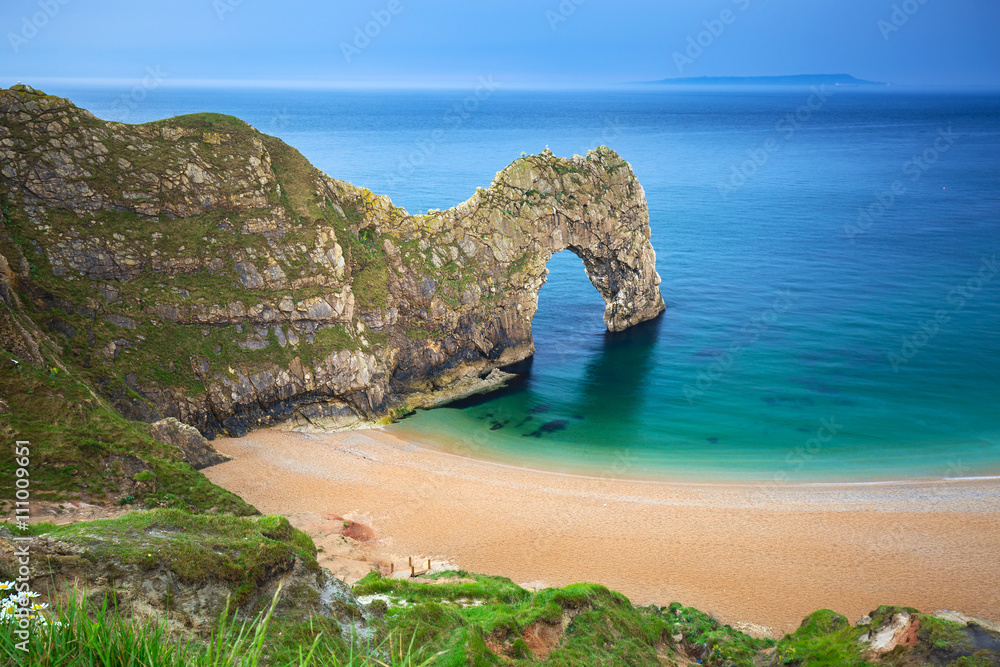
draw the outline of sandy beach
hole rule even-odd
[[[527,587],[560,586],[579,581],[597,582],[624,593],[636,604],[680,602],[700,608],[727,623],[750,622],[769,627],[779,634],[796,628],[806,614],[820,608],[832,608],[854,621],[881,603],[912,605],[924,611],[949,609],[1000,622],[1000,479],[981,479],[854,485],[717,485],[635,481],[557,474],[480,461],[437,451],[378,429],[319,435],[263,429],[241,438],[215,440],[215,447],[235,460],[205,470],[206,476],[267,513],[282,513],[317,539],[332,570],[351,582],[373,567],[431,558],[435,569],[452,566],[478,573],[504,575]]]

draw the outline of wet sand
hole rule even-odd
[[[598,582],[625,594],[636,604],[680,602],[703,609],[727,623],[746,621],[768,626],[779,634],[796,628],[806,614],[820,608],[832,608],[854,621],[881,603],[911,605],[925,611],[948,609],[1000,622],[1000,479],[956,480],[854,485],[718,485],[635,481],[557,474],[470,459],[428,449],[379,429],[319,435],[261,429],[242,438],[215,440],[215,447],[235,460],[204,470],[208,477],[268,514],[283,513],[312,534],[323,537],[320,524],[342,517],[370,526],[379,539],[364,543],[336,537],[359,566],[344,571],[348,580],[361,576],[373,564],[410,556],[485,574],[504,575],[528,587],[560,586],[580,581]]]

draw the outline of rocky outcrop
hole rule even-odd
[[[53,528],[51,533],[16,542],[9,531],[0,529],[0,574],[12,579],[19,569],[17,554],[27,549],[31,556],[26,579],[32,590],[54,600],[85,594],[92,599],[107,598],[110,604],[131,616],[154,618],[164,622],[171,630],[206,634],[214,630],[225,607],[249,619],[268,607],[280,586],[281,598],[274,616],[304,621],[315,615],[338,620],[347,635],[365,629],[367,613],[346,585],[316,563],[314,546],[308,537],[292,528],[283,517],[258,518],[195,516],[165,509]]]
[[[174,418],[168,418],[152,423],[151,434],[154,439],[178,448],[183,459],[197,470],[219,464],[231,459],[217,452],[198,430],[180,422]]]
[[[588,278],[606,301],[604,320],[610,331],[620,331],[663,312],[644,194],[629,164],[607,147],[565,159],[548,152],[519,159],[498,174],[491,185],[452,209],[412,216],[383,197],[320,173],[295,150],[230,116],[195,114],[136,126],[102,121],[67,101],[20,86],[0,92],[0,200],[4,211],[0,247],[13,277],[2,290],[27,303],[0,315],[5,338],[15,339],[17,317],[28,318],[63,360],[77,368],[128,417],[150,421],[173,417],[211,436],[278,422],[326,427],[384,417],[415,403],[432,403],[435,392],[459,385],[478,388],[491,371],[534,354],[531,326],[549,257],[566,249],[582,257]]]
[[[1000,657],[1000,635],[995,624],[953,612],[922,614],[910,607],[882,606],[864,617],[857,623],[857,628],[864,633],[858,638],[867,657],[876,660],[892,655],[899,657],[905,655],[909,660],[906,664],[931,664],[942,665],[965,664],[995,665]],[[975,657],[979,657],[982,662],[970,662]]]

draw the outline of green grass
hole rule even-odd
[[[588,174],[587,170],[579,167],[571,163],[566,163],[557,158],[549,161],[549,165],[555,173],[561,176],[568,174]]]
[[[152,439],[146,424],[126,420],[92,393],[90,387],[69,372],[37,369],[26,363],[13,366],[4,350],[0,367],[0,394],[10,407],[0,415],[0,434],[7,441],[26,440],[30,442],[30,471],[33,498],[58,502],[77,499],[114,505],[123,495],[133,495],[137,504],[148,507],[168,506],[184,508],[196,512],[213,511],[244,515],[253,514],[257,511],[235,495],[215,485],[180,458],[180,450]],[[0,458],[0,488],[12,488],[15,465],[13,448],[4,448]]]
[[[183,309],[220,305],[224,307],[239,300],[247,307],[259,302],[263,296],[276,304],[286,294],[298,300],[315,295],[309,290],[280,290],[268,295],[243,288],[231,273],[215,275],[201,271],[195,274],[181,274],[169,279],[149,273],[129,282],[106,281],[121,293],[118,304],[102,304],[103,313],[96,317],[84,311],[50,307],[42,311],[31,299],[22,298],[25,313],[45,329],[53,322],[66,322],[76,331],[72,337],[50,332],[63,347],[62,360],[75,368],[79,375],[90,380],[121,387],[126,374],[134,373],[141,387],[153,383],[162,387],[181,388],[190,397],[202,396],[207,389],[192,370],[192,362],[207,362],[207,376],[239,368],[248,373],[275,365],[285,369],[296,356],[311,365],[334,351],[359,349],[362,345],[348,328],[338,324],[320,331],[312,343],[302,338],[297,346],[280,346],[271,330],[268,335],[270,344],[262,350],[245,350],[238,345],[250,332],[238,333],[235,325],[180,324],[149,314],[147,308],[154,305],[167,305]],[[94,280],[66,280],[53,275],[46,259],[38,256],[37,273],[33,280],[48,296],[50,302],[75,304],[91,302],[97,297]],[[119,357],[112,362],[98,352],[114,339],[126,339],[134,343],[119,350]],[[134,330],[118,328],[104,319],[104,313],[129,317],[137,324]],[[29,258],[35,253],[31,244],[22,239],[20,245]],[[195,239],[189,247],[197,250],[201,243]],[[11,226],[14,231],[21,230],[20,224]]]
[[[332,220],[337,239],[344,253],[352,278],[351,286],[356,298],[361,306],[367,308],[379,308],[387,305],[389,286],[389,272],[387,260],[381,238],[372,227],[360,227],[365,222],[361,211],[354,205],[345,207],[346,220],[337,215],[331,209],[327,208],[327,214]]]
[[[341,636],[339,626],[324,618],[295,626],[283,625],[273,617],[281,594],[279,590],[269,608],[250,621],[241,622],[225,608],[215,629],[206,640],[187,640],[171,635],[164,622],[121,617],[106,601],[96,608],[84,597],[73,597],[52,614],[63,624],[33,629],[25,646],[19,647],[17,637],[0,624],[0,663],[16,667],[265,667],[421,667],[411,656],[409,647],[386,644],[369,648]]]
[[[6,631],[0,632],[0,657],[9,665],[40,667],[104,666],[109,667],[180,667],[237,666],[255,667],[261,663],[265,635],[270,613],[249,624],[239,624],[225,612],[220,620],[220,626],[209,642],[202,644],[179,641],[170,637],[164,623],[122,618],[105,601],[91,617],[88,613],[87,599],[74,597],[54,614],[62,624],[32,629],[26,646],[18,646],[19,640]]]
[[[825,608],[815,612],[806,618],[797,630],[784,638],[777,644],[778,665],[800,665],[812,667],[866,667],[871,664],[864,659],[863,646],[858,640],[868,629],[852,626],[845,617]]]
[[[318,569],[315,545],[306,534],[292,527],[284,517],[240,517],[229,515],[197,515],[174,509],[159,509],[150,511],[130,513],[117,518],[46,527],[35,531],[57,540],[86,547],[83,557],[98,565],[134,566],[149,571],[164,569],[174,572],[181,581],[190,583],[221,582],[232,591],[234,605],[243,607],[272,572],[290,569],[296,558],[300,558],[307,568]]]
[[[362,305],[371,308],[384,307],[388,300],[388,284],[389,280],[387,264],[383,261],[372,261],[362,264],[355,276],[351,286],[355,296]]]
[[[221,203],[212,210],[180,219],[162,213],[158,218],[143,217],[131,211],[104,210],[81,216],[52,207],[43,212],[44,224],[31,224],[21,207],[8,205],[4,217],[12,238],[0,247],[14,266],[20,251],[31,263],[31,294],[46,296],[36,304],[25,298],[25,312],[62,346],[61,361],[106,393],[132,394],[129,384],[145,395],[168,389],[180,400],[202,404],[212,376],[239,371],[247,375],[276,366],[284,369],[298,355],[309,365],[340,349],[374,351],[384,346],[390,335],[359,337],[351,326],[323,331],[314,342],[280,348],[272,331],[266,348],[247,352],[235,344],[247,336],[235,332],[233,325],[176,324],[150,311],[154,306],[201,310],[240,302],[248,309],[261,302],[275,304],[285,295],[298,299],[324,293],[313,278],[351,285],[359,312],[389,307],[394,273],[385,254],[384,241],[390,238],[401,250],[407,272],[436,279],[438,297],[449,307],[460,310],[468,287],[488,274],[476,260],[464,256],[435,268],[429,248],[419,249],[420,240],[432,241],[431,247],[453,249],[454,239],[443,245],[440,237],[452,230],[423,233],[422,222],[394,208],[385,213],[373,194],[363,189],[325,189],[323,175],[295,149],[233,117],[200,112],[130,128],[86,117],[81,121],[100,135],[110,157],[102,166],[83,161],[94,175],[87,179],[93,189],[115,196],[139,174],[175,169],[193,153],[217,173],[229,173],[232,165],[266,148],[277,187],[269,186],[264,193],[268,205],[285,209],[280,239],[285,258],[279,261],[289,281],[307,279],[302,289],[246,290],[233,271],[233,257],[256,254],[264,245],[259,234],[242,231],[248,219],[274,217],[271,208],[241,209],[228,204],[231,184],[218,184]],[[137,278],[124,282],[83,280],[71,270],[67,275],[54,276],[46,254],[36,252],[35,246],[48,247],[71,232],[83,241],[104,239],[146,262],[155,250],[161,258],[179,259],[217,257],[224,267],[214,275],[205,270],[166,276],[143,265]],[[347,272],[338,278],[323,275],[309,257],[322,235],[332,231],[343,251]],[[484,278],[497,291],[505,290],[525,272],[535,269],[531,252],[515,260],[505,275]],[[534,156],[521,165],[549,166],[573,180],[580,169],[563,161]],[[512,198],[492,191],[490,206],[499,207],[524,227],[517,211],[507,211]],[[118,328],[103,319],[107,313],[132,318],[135,330]],[[121,298],[111,305],[96,294],[95,287],[115,287]],[[112,361],[102,352],[115,339],[129,341]],[[44,149],[34,138],[25,145],[26,154]],[[164,205],[184,190],[158,193]],[[423,341],[422,329],[411,327],[410,338]],[[69,102],[61,102],[69,116],[80,116]],[[488,291],[487,306],[500,296]],[[118,157],[127,158],[132,166],[119,166]]]
[[[542,626],[561,634],[545,665],[635,665],[660,664],[658,656],[665,652],[677,656],[668,637],[679,632],[690,643],[709,643],[713,648],[711,664],[750,665],[759,650],[775,645],[771,640],[757,640],[718,623],[698,611],[675,603],[669,607],[635,607],[622,595],[595,584],[581,584],[531,593],[505,578],[482,576],[459,571],[444,573],[411,581],[387,579],[373,573],[353,587],[357,595],[386,594],[392,601],[385,614],[384,631],[391,637],[417,637],[413,654],[421,660],[436,656],[434,664],[447,665],[484,664],[536,664],[525,638]],[[500,646],[501,659],[491,650]],[[431,586],[428,579],[441,582]]]
[[[947,667],[997,667],[1000,663],[1000,657],[983,650],[976,653],[971,656],[961,657],[950,663]]]
[[[675,603],[667,607],[635,607],[619,594],[597,585],[581,584],[531,593],[503,578],[481,576],[458,571],[410,580],[389,580],[372,573],[354,587],[357,594],[384,594],[392,600],[371,640],[343,634],[341,626],[324,616],[292,621],[276,614],[288,592],[281,592],[252,621],[242,622],[227,606],[211,634],[185,638],[169,634],[163,622],[120,617],[105,598],[100,602],[73,599],[54,614],[66,625],[32,630],[29,654],[18,651],[11,633],[0,631],[0,660],[3,664],[46,667],[88,665],[191,667],[265,667],[395,667],[487,665],[631,666],[691,663],[682,652],[686,646],[701,650],[699,664],[715,667],[773,667],[777,665],[800,665],[804,667],[897,667],[938,664],[918,652],[894,651],[873,662],[866,661],[858,638],[865,629],[851,626],[843,616],[824,609],[808,616],[797,630],[778,643],[751,638],[697,610]],[[562,629],[546,660],[537,659],[525,639],[525,630],[541,625]],[[948,663],[949,667],[995,667],[999,656],[983,651]],[[287,536],[290,530],[283,518],[269,517],[254,521],[259,532]],[[932,632],[950,636],[960,626],[946,621]],[[203,528],[189,519],[170,518],[188,530]],[[224,530],[233,536],[246,534],[245,526],[230,525]],[[135,524],[147,528],[156,522]],[[671,637],[682,635],[679,645]]]
[[[707,614],[692,607],[686,607],[678,603],[672,603],[665,611],[671,633],[681,633],[686,644],[693,646],[705,645],[709,652],[709,663],[721,662],[725,664],[751,664],[758,652],[776,645],[773,640],[753,638],[719,622]]]
[[[506,269],[506,273],[508,277],[512,277],[528,268],[529,264],[536,258],[536,253],[532,251],[529,251],[524,254],[516,258]]]
[[[963,626],[953,621],[919,613],[918,618],[920,625],[918,632],[920,639],[928,643],[932,649],[949,652],[954,651],[966,651],[972,649],[972,645],[968,637],[962,632]]]
[[[451,601],[459,599],[476,599],[506,604],[525,602],[530,599],[531,594],[508,579],[501,577],[495,577],[472,574],[464,571],[451,571],[421,578],[421,582],[413,583],[409,581],[382,577],[376,571],[369,574],[354,586],[354,592],[358,595],[385,594],[400,600],[412,603],[430,600],[441,601]],[[432,586],[424,585],[428,581],[439,580],[447,583]],[[454,579],[471,580],[451,583]]]
[[[302,339],[296,347],[280,348],[272,332],[270,344],[263,350],[247,351],[235,344],[247,335],[235,333],[234,326],[187,325],[172,323],[147,311],[153,305],[189,308],[226,307],[238,301],[248,308],[263,301],[276,304],[284,295],[299,299],[339,290],[314,286],[296,290],[246,290],[233,271],[233,257],[243,253],[255,254],[263,244],[259,234],[242,232],[246,219],[274,217],[271,209],[234,210],[223,203],[211,211],[183,218],[144,218],[130,211],[104,210],[83,216],[55,208],[45,209],[43,226],[30,223],[23,209],[4,200],[0,209],[11,238],[0,241],[0,250],[15,267],[19,251],[28,259],[31,269],[30,285],[19,285],[25,313],[64,348],[60,358],[83,380],[129,394],[124,378],[133,372],[140,386],[176,390],[199,403],[206,391],[205,383],[193,374],[192,362],[207,362],[207,376],[234,368],[248,374],[276,366],[286,368],[297,355],[307,365],[326,357],[330,352],[365,347],[350,327],[339,326],[320,332],[312,343]],[[312,252],[321,230],[333,229],[348,255],[354,249],[345,282],[355,282],[360,305],[383,306],[388,296],[388,275],[380,240],[373,230],[362,230],[366,197],[337,202],[346,213],[342,216],[316,192],[320,174],[299,152],[273,137],[264,136],[236,117],[202,112],[145,124],[141,140],[149,146],[138,152],[111,136],[102,139],[111,157],[103,166],[86,164],[95,175],[87,178],[94,189],[115,193],[137,172],[157,173],[193,152],[220,171],[265,147],[270,154],[272,170],[281,187],[267,190],[271,205],[285,206],[289,219],[280,236],[287,255],[282,267],[289,279],[317,276],[319,271],[299,248]],[[64,276],[55,276],[46,254],[35,252],[36,244],[47,247],[71,231],[83,239],[106,239],[146,261],[154,250],[167,259],[219,257],[225,269],[213,276],[206,270],[169,277],[143,266],[139,277],[125,282],[82,279],[72,270]],[[131,341],[113,362],[100,353],[113,338]],[[120,292],[118,302],[108,305],[94,290],[102,282]],[[117,328],[104,320],[106,313],[134,319],[135,330]],[[43,145],[14,126],[11,132],[27,141],[25,152],[41,151]],[[180,129],[187,134],[176,140],[160,137],[159,129]],[[83,120],[103,137],[109,124],[97,119]],[[116,157],[126,155],[133,166],[121,168]],[[218,135],[221,144],[205,143],[207,135]],[[51,329],[76,330],[70,337]],[[66,113],[77,112],[66,102]],[[165,190],[160,197],[175,196]],[[219,192],[225,199],[227,185]]]
[[[298,300],[331,292],[331,288],[308,287],[296,290],[249,290],[242,286],[233,271],[232,257],[242,252],[252,253],[262,245],[260,235],[242,232],[245,219],[272,216],[270,209],[238,211],[224,207],[185,218],[145,219],[129,211],[102,211],[81,218],[67,211],[52,209],[44,214],[48,228],[30,224],[23,210],[8,206],[4,218],[13,239],[0,249],[13,262],[16,258],[15,244],[33,264],[32,283],[50,296],[50,305],[39,307],[24,298],[26,314],[44,326],[64,322],[73,327],[75,335],[52,334],[65,349],[62,358],[84,377],[121,389],[125,375],[134,372],[140,385],[179,389],[196,400],[207,391],[203,382],[192,375],[191,362],[208,362],[208,375],[237,368],[248,374],[276,365],[286,368],[297,355],[308,365],[327,356],[330,352],[364,347],[350,327],[337,326],[320,332],[312,343],[302,339],[296,347],[281,348],[271,332],[271,343],[263,350],[245,351],[235,343],[247,335],[236,333],[234,325],[176,324],[147,312],[152,305],[165,305],[181,309],[229,305],[238,301],[248,308],[262,301],[276,303],[286,295]],[[277,139],[260,134],[236,118],[217,114],[193,114],[147,124],[148,129],[179,128],[193,134],[173,142],[152,135],[149,164],[135,164],[135,168],[157,171],[157,165],[188,145],[211,164],[221,164],[228,158],[248,152],[253,141],[262,141],[272,157],[272,169],[281,187],[272,204],[284,206],[292,223],[283,232],[281,242],[289,251],[283,268],[290,279],[315,275],[317,271],[299,249],[302,245],[311,252],[321,230],[333,230],[345,253],[349,271],[344,280],[353,284],[357,302],[364,307],[384,307],[388,298],[388,270],[380,239],[371,226],[364,229],[366,200],[361,194],[353,201],[338,201],[343,217],[315,191],[320,174],[299,152]],[[103,281],[120,292],[119,302],[108,304],[97,297],[98,317],[70,308],[70,313],[51,306],[51,302],[94,303],[98,281],[78,279],[72,270],[67,276],[55,276],[46,256],[35,252],[35,243],[46,246],[72,228],[86,237],[109,238],[144,258],[154,249],[167,258],[216,256],[223,260],[225,269],[214,276],[205,270],[167,277],[144,268],[141,276],[127,282]],[[113,339],[132,341],[113,362],[98,353]],[[138,325],[133,331],[115,327],[102,319],[106,312],[129,317]],[[117,189],[114,164],[97,175],[111,179],[94,187]],[[225,137],[221,146],[205,144],[201,136],[209,131]],[[111,155],[126,150],[110,142]],[[130,161],[145,160],[129,151]]]
[[[775,655],[778,665],[800,665],[804,667],[852,667],[885,666],[900,667],[912,665],[944,664],[941,655],[959,655],[963,652],[971,652],[973,648],[961,624],[922,613],[911,607],[881,606],[870,614],[871,622],[866,626],[852,626],[845,617],[830,610],[820,610],[807,617],[796,631],[788,635],[778,643]],[[919,625],[917,632],[918,644],[897,647],[877,659],[867,656],[867,645],[858,640],[871,628],[885,627],[893,615],[902,612],[909,613]],[[976,667],[1000,664],[1000,655],[982,652],[973,656],[960,658],[948,663],[952,667]]]
[[[235,130],[240,131],[248,131],[248,126],[245,122],[234,116],[216,113],[205,112],[201,113],[195,113],[178,116],[165,120],[152,122],[146,125],[154,125],[167,124],[205,132],[205,131],[226,132]]]
[[[455,571],[409,579],[387,579],[373,572],[353,587],[355,595],[386,595],[390,603],[372,603],[368,618],[370,638],[363,640],[328,617],[290,613],[307,605],[303,592],[287,589],[266,608],[250,623],[240,624],[228,605],[211,635],[170,636],[162,623],[117,617],[108,607],[109,596],[100,604],[72,604],[58,613],[67,624],[34,633],[31,660],[14,653],[12,640],[0,630],[0,657],[13,665],[261,665],[294,667],[308,665],[436,666],[499,665],[617,666],[687,664],[696,659],[709,667],[775,667],[782,664],[809,667],[897,667],[938,664],[929,651],[963,649],[961,625],[919,614],[921,644],[901,647],[870,663],[865,657],[866,645],[858,640],[868,628],[851,626],[845,617],[827,609],[810,614],[798,629],[780,641],[754,639],[696,609],[676,603],[664,607],[632,605],[626,597],[597,584],[578,584],[531,593],[505,578]],[[213,579],[226,581],[232,590],[231,605],[239,605],[250,594],[254,579],[297,556],[315,567],[315,550],[311,540],[280,517],[249,518],[195,515],[179,511],[161,510],[66,526],[35,525],[27,532],[71,543],[91,545],[84,558],[151,568],[168,567],[186,582]],[[996,667],[999,655],[982,652],[949,663],[951,667]],[[870,615],[881,625],[904,607],[881,607]],[[538,636],[549,637],[544,661],[533,650]]]
[[[417,341],[422,341],[432,337],[433,333],[424,329],[416,327],[406,329],[406,335],[410,340]]]

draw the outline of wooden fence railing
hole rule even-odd
[[[423,575],[429,573],[432,569],[431,564],[431,560],[427,559],[426,564],[426,568],[419,569],[414,565],[413,558],[409,557],[408,561],[409,577],[411,578]],[[390,578],[395,574],[395,564],[390,562]]]

